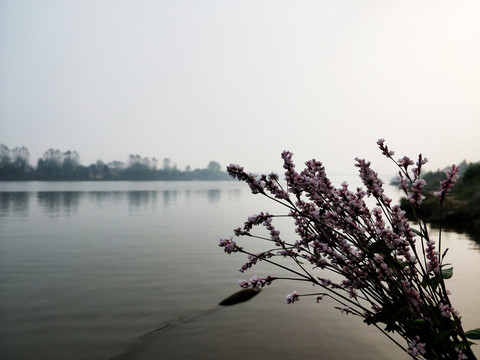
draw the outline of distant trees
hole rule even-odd
[[[80,164],[80,159],[79,154],[75,151],[67,151],[63,153],[59,150],[48,149],[37,162],[36,177],[40,180],[84,180],[88,179],[88,169]]]
[[[445,179],[445,174],[443,171],[429,172],[424,174],[424,178],[427,183],[423,190],[426,197],[422,203],[422,210],[426,220],[431,223],[435,224],[442,223],[446,226],[454,229],[458,231],[467,231],[474,239],[480,239],[480,162],[472,163],[466,163],[466,161],[460,163],[460,177],[442,207],[439,206],[438,197],[433,194],[440,189],[440,182]],[[412,219],[414,215],[409,200],[404,198],[400,201],[402,207]]]
[[[155,170],[152,166],[152,161],[147,157],[142,158],[140,155],[133,155],[129,155],[128,164],[127,168],[123,171],[123,176],[125,180],[153,180],[154,178]]]
[[[33,170],[29,163],[30,159],[30,155],[28,149],[23,146],[19,148],[17,147],[11,150],[6,146],[4,144],[0,144],[0,179],[10,180],[20,178],[28,178]]]
[[[36,169],[29,164],[30,156],[27,147],[16,148],[12,150],[0,143],[0,180],[130,180],[230,180],[229,176],[224,172],[218,162],[210,161],[206,168],[191,170],[190,166],[186,167],[185,171],[180,171],[170,158],[163,158],[162,168],[159,168],[159,161],[155,158],[143,157],[137,154],[130,154],[126,163],[119,161],[114,161],[107,164],[100,160],[86,167],[81,164],[79,153],[69,150],[65,152],[52,149],[47,150],[37,162]]]
[[[88,178],[92,180],[106,180],[111,178],[110,170],[108,166],[102,161],[101,160],[97,160],[96,164],[91,164],[88,168]]]
[[[195,169],[192,173],[192,174],[196,179],[203,180],[221,180],[225,179],[225,175],[226,173],[221,171],[221,166],[218,162],[212,161],[211,160],[205,169]]]
[[[171,159],[167,158],[164,158],[163,161],[163,170],[167,171],[170,170],[171,166]]]
[[[463,175],[463,180],[466,182],[470,182],[475,181],[480,182],[480,161],[476,163],[470,164],[465,170],[464,174]]]
[[[208,170],[213,172],[217,172],[221,170],[221,166],[218,162],[212,161],[208,164],[207,168]]]

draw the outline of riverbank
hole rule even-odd
[[[445,178],[443,172],[434,172],[426,173],[424,177],[427,183],[424,193],[426,197],[422,203],[423,216],[426,222],[432,224],[435,228],[441,226],[448,229],[469,234],[475,241],[480,242],[480,162],[467,165],[462,172],[458,181],[453,188],[450,195],[446,197],[441,207],[440,201],[434,194],[439,188],[439,182]],[[403,210],[406,211],[409,219],[415,220],[412,208],[410,202],[405,198],[401,198],[400,203]]]

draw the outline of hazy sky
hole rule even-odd
[[[480,162],[480,1],[473,1],[304,0],[224,0],[214,1],[192,0],[0,0],[0,141],[9,147],[26,146],[30,151],[33,165],[48,148],[78,151],[85,166],[99,159],[126,161],[129,154],[170,159],[182,169],[189,164],[193,168],[206,166],[211,159],[224,166],[233,161],[255,171],[281,170],[280,152],[284,149],[292,150],[299,165],[312,157],[324,161],[328,173],[352,172],[355,156],[368,158],[384,173],[395,171],[379,154],[375,140],[383,137],[398,156],[423,154],[430,159],[429,169],[433,170],[463,160]]]

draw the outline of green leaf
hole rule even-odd
[[[408,265],[407,263],[403,263],[390,256],[384,258],[384,260],[388,267],[391,268],[401,269],[407,266]]]
[[[412,231],[417,235],[421,237],[424,237],[424,235],[419,231],[415,229],[411,228]]]
[[[369,246],[368,247],[368,251],[372,253],[377,253],[385,255],[389,255],[392,251],[383,240],[379,240]]]
[[[433,277],[431,278],[427,276],[426,275],[423,279],[421,284],[423,288],[427,289],[428,286],[430,286],[434,292],[435,292],[439,284],[439,280],[437,277]]]
[[[470,330],[466,332],[465,333],[466,337],[470,339],[479,340],[480,338],[480,328],[478,328],[476,329]]]
[[[452,332],[453,332],[453,328],[451,329],[447,329],[442,331],[434,336],[434,338],[432,342],[432,344],[434,344],[438,343],[442,341],[446,338],[449,337]]]
[[[451,343],[450,347],[452,348],[450,349],[455,349],[455,348],[459,349],[463,349],[468,347],[469,346],[476,345],[476,343],[469,341],[466,342],[468,343],[463,342],[457,343]]]
[[[453,267],[449,267],[451,268],[444,269],[443,268],[441,272],[443,279],[450,279],[453,275]]]
[[[430,280],[428,276],[424,276],[422,282],[421,281],[421,286],[425,289],[427,289],[427,287],[430,283]]]
[[[224,306],[229,306],[233,305],[247,301],[260,293],[261,289],[257,288],[247,288],[249,289],[244,289],[237,292],[227,298],[226,298],[219,303],[219,305]]]
[[[406,309],[402,307],[399,308],[396,304],[385,303],[381,311],[365,318],[364,322],[368,325],[380,323],[384,323],[386,325],[385,330],[388,332],[392,332],[399,331],[401,328],[395,323],[401,323],[401,320],[405,318]]]

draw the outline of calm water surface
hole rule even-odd
[[[292,283],[275,284],[248,302],[227,308],[214,306],[222,299],[239,290],[236,280],[257,274],[266,275],[273,272],[261,267],[244,275],[236,270],[245,262],[242,256],[226,256],[218,245],[218,238],[232,235],[232,229],[241,225],[249,215],[263,211],[275,212],[278,207],[257,196],[253,196],[243,184],[235,182],[12,182],[0,184],[0,359],[106,359],[125,353],[122,358],[201,359],[311,359],[320,357],[324,359],[409,359],[374,329],[366,326],[359,319],[337,313],[328,302],[318,304],[307,299],[288,307],[283,300],[287,293],[303,289]],[[448,260],[454,264],[454,276],[448,284],[453,293],[453,302],[463,315],[466,329],[480,327],[480,252],[478,244],[463,234],[445,233],[443,246],[450,248]],[[170,325],[148,337],[139,336],[166,324]],[[390,188],[389,196],[398,197],[396,189]],[[291,229],[286,222],[285,227],[287,235]]]

